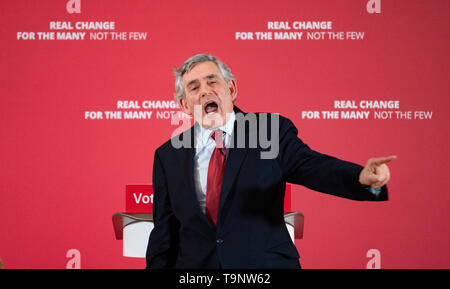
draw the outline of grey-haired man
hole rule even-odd
[[[279,115],[258,113],[245,113],[234,105],[237,98],[237,83],[228,66],[212,55],[200,54],[187,59],[180,69],[175,70],[176,80],[176,99],[184,112],[194,117],[195,125],[183,133],[169,140],[156,150],[153,173],[154,201],[154,218],[155,226],[150,236],[147,251],[147,268],[206,268],[210,269],[227,268],[300,268],[299,256],[285,225],[283,215],[284,194],[286,182],[302,185],[321,192],[355,200],[387,201],[387,183],[391,177],[386,163],[393,160],[395,156],[370,158],[365,167],[338,159],[312,150],[297,137],[297,130],[290,120]],[[276,153],[264,158],[264,151],[271,150],[261,140],[271,139],[271,143],[277,145]],[[180,142],[188,145],[180,146],[173,145]]]

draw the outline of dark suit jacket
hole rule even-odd
[[[376,197],[357,181],[362,167],[312,150],[297,137],[297,130],[290,119],[279,116],[279,155],[272,159],[262,159],[260,153],[265,150],[261,145],[249,147],[249,136],[253,133],[259,134],[259,128],[264,122],[270,140],[271,125],[270,121],[258,121],[258,129],[250,128],[248,124],[245,129],[247,148],[237,148],[236,137],[233,142],[234,147],[227,150],[226,168],[220,198],[217,228],[214,229],[202,211],[196,196],[194,182],[194,154],[193,127],[176,137],[191,144],[190,148],[174,148],[169,140],[155,151],[153,175],[154,201],[153,205],[154,227],[150,235],[147,251],[147,268],[271,268],[300,268],[299,255],[289,235],[284,220],[284,195],[286,182],[302,185],[311,189],[349,199],[378,201],[387,200],[387,187],[383,187],[380,195]],[[261,114],[256,113],[256,119],[261,120]],[[243,113],[236,106],[235,113]]]

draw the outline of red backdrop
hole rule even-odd
[[[293,185],[292,190],[292,209],[305,214],[304,239],[296,241],[303,268],[364,268],[372,261],[368,250],[377,249],[381,268],[448,268],[450,257],[448,170],[449,152],[448,117],[449,97],[448,71],[449,63],[449,1],[285,0],[237,1],[152,1],[90,0],[72,1],[67,10],[67,1],[50,0],[44,1],[20,0],[3,2],[0,11],[0,92],[2,103],[0,107],[0,175],[0,257],[7,268],[66,268],[72,248],[78,250],[82,268],[143,268],[145,260],[122,257],[122,242],[115,239],[110,216],[125,209],[125,186],[129,184],[152,184],[153,151],[169,138],[176,126],[162,116],[177,108],[118,109],[117,101],[172,101],[174,89],[172,70],[192,55],[204,52],[216,55],[229,65],[237,80],[238,92],[237,105],[245,111],[277,112],[290,118],[298,127],[300,138],[316,150],[362,164],[370,157],[396,154],[399,158],[391,163],[390,201],[381,203],[359,202],[336,198]],[[341,109],[334,106],[335,100],[351,100],[358,106],[361,100],[399,100],[399,108],[383,109]],[[111,30],[77,30],[76,23],[86,21],[113,21],[115,25]],[[295,21],[331,21],[331,29],[294,29]],[[152,111],[151,119],[125,119],[125,111]],[[370,115],[362,119],[341,119],[341,112],[364,111]],[[267,22],[289,22],[290,30],[270,30]],[[51,28],[50,22],[71,22],[73,30]],[[100,111],[104,119],[85,119],[86,112]],[[318,111],[321,119],[308,119],[301,114],[305,111]],[[321,111],[338,111],[339,119],[325,119]],[[253,32],[253,40],[238,39],[235,32]],[[83,37],[78,32],[85,32],[84,39],[62,41],[61,36]],[[115,119],[107,119],[107,111],[115,111]],[[35,39],[23,39],[32,36],[23,32],[34,32]],[[95,36],[104,40],[91,40]]]

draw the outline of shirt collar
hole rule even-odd
[[[231,136],[234,128],[235,118],[236,118],[235,113],[233,110],[231,114],[230,113],[230,118],[224,126],[219,127],[211,129],[206,129],[201,126],[196,122],[195,133],[195,137],[196,143],[200,145],[195,147],[201,147],[206,145],[209,139],[212,132],[216,130],[220,130],[225,131],[226,135]]]

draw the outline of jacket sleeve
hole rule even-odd
[[[383,186],[378,196],[370,192],[367,187],[359,183],[359,175],[363,167],[357,164],[341,160],[334,157],[317,152],[311,149],[297,137],[298,130],[289,119],[280,117],[280,131],[279,135],[280,141],[280,151],[278,157],[278,161],[282,170],[286,182],[302,185],[313,190],[345,198],[356,200],[382,201],[387,200],[387,187]]]
[[[154,269],[167,268],[174,268],[178,253],[179,239],[178,235],[179,223],[172,210],[168,189],[166,175],[160,158],[157,150],[155,153],[153,172],[153,186],[154,194],[153,211],[154,227],[150,235],[146,255],[146,268]]]

